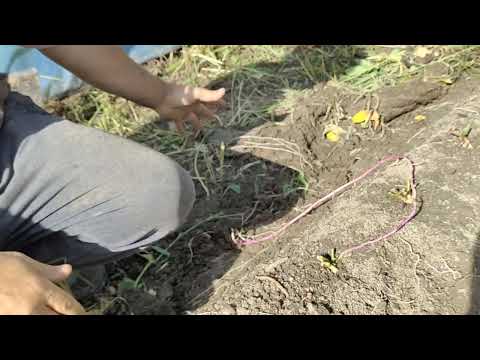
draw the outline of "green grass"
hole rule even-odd
[[[453,81],[462,73],[468,71],[476,72],[480,65],[480,46],[439,46],[435,48],[440,54],[435,60],[425,65],[417,64],[407,67],[402,60],[408,51],[403,48],[394,49],[389,53],[371,54],[359,62],[356,66],[351,68],[346,74],[338,78],[338,83],[361,92],[369,92],[374,91],[382,87],[395,85],[403,81],[407,81],[422,74],[426,67],[435,64],[444,64],[448,69],[448,74],[444,80]]]

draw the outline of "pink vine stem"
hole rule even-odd
[[[394,162],[402,160],[407,160],[411,168],[411,187],[413,203],[412,210],[397,226],[387,233],[379,237],[358,245],[352,247],[345,250],[340,253],[339,258],[347,254],[367,248],[387,239],[397,233],[415,217],[418,209],[416,199],[417,194],[416,189],[415,165],[407,156],[389,156],[380,161],[374,166],[370,168],[362,174],[313,203],[305,210],[290,221],[281,226],[279,229],[273,232],[269,232],[246,238],[240,237],[237,243],[244,246],[256,244],[266,241],[273,240],[283,233],[286,229],[326,202],[341,194],[346,190],[362,180],[371,174],[380,167],[389,162]]]

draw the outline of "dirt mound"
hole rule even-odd
[[[380,135],[372,131],[365,131],[359,127],[351,126],[351,119],[354,114],[365,109],[376,110],[381,116],[385,128],[393,120],[431,103],[446,93],[446,88],[439,83],[433,83],[416,80],[399,86],[382,89],[372,97],[359,96],[333,86],[319,85],[311,92],[301,99],[286,121],[279,123],[271,123],[256,129],[246,134],[234,149],[241,152],[245,148],[251,154],[307,173],[311,179],[322,179],[324,185],[329,188],[340,185],[351,177],[352,166],[361,160],[360,165],[365,165],[377,158],[392,153],[403,153],[413,145],[406,143],[411,133],[422,128],[421,124],[415,124],[406,129],[402,126],[389,132],[382,131]],[[324,132],[327,126],[332,123],[344,129],[347,134],[339,144],[332,144],[324,140]],[[287,146],[287,150],[281,148],[272,158],[272,152],[265,143],[279,142],[281,138]],[[249,144],[256,141],[257,146],[244,146],[245,142]]]

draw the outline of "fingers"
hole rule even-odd
[[[175,123],[177,132],[181,133],[180,134],[184,133],[185,129],[184,123],[183,119],[178,119],[173,121],[175,121]]]
[[[55,282],[60,282],[66,280],[71,275],[72,271],[72,266],[68,264],[65,264],[57,266],[46,265],[46,266],[50,267],[45,269],[45,277],[49,279],[50,281]]]
[[[166,108],[168,109],[163,109],[159,111],[158,112],[161,117],[163,117],[169,121],[173,121],[175,124],[177,132],[182,133],[185,131],[184,120],[185,116],[185,111],[182,111],[182,109],[170,108]]]
[[[43,308],[39,309],[36,313],[36,315],[46,315],[50,316],[55,315],[57,315],[55,316],[61,315],[50,308],[46,307]]]
[[[27,256],[21,256],[26,261],[41,275],[45,277],[49,280],[53,282],[58,282],[66,280],[71,274],[72,270],[71,265],[67,264],[60,265],[56,266],[45,264],[37,261]]]
[[[197,132],[202,129],[202,124],[197,113],[200,113],[202,117],[205,115],[211,116],[215,115],[210,111],[200,104],[196,104],[182,109],[171,110],[166,116],[171,119],[175,122],[176,128],[179,133],[183,133],[185,130],[185,122],[190,122]]]
[[[219,97],[223,96],[224,91],[220,91],[220,93],[214,96],[209,95],[210,90],[200,89],[198,95],[204,100],[196,100],[193,104],[180,107],[165,108],[158,111],[160,115],[170,120],[175,122],[176,128],[179,133],[183,133],[185,130],[185,122],[190,122],[197,132],[203,128],[201,120],[215,118],[216,107],[220,106],[223,101]],[[207,102],[211,100],[214,102]],[[213,91],[216,93],[219,91]]]
[[[50,282],[45,294],[46,300],[46,304],[54,311],[60,314],[67,315],[82,315],[86,314],[84,308],[71,296],[57,286]]]
[[[216,90],[210,90],[203,88],[198,88],[198,87],[193,89],[193,97],[194,101],[207,102],[207,103],[212,102],[216,102],[221,100],[225,94],[225,89],[223,88]]]
[[[48,265],[46,264],[38,263],[37,267],[41,275],[42,275],[52,282],[60,282],[65,280],[71,275],[72,269],[71,265],[66,264],[57,266]]]
[[[198,103],[200,104],[196,104],[194,112],[196,113],[196,115],[202,118],[205,118],[210,119],[215,117],[215,113],[206,106],[202,104]]]
[[[200,132],[202,129],[202,124],[196,114],[192,112],[187,116],[186,120],[190,122],[194,128],[195,128],[196,132]]]
[[[223,98],[219,100],[215,103],[219,105],[217,106],[226,106],[226,104],[227,104]]]

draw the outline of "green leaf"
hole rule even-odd
[[[126,277],[122,279],[118,285],[118,288],[119,292],[120,292],[137,288],[136,287],[136,282],[133,280],[127,277]]]
[[[163,256],[168,257],[170,257],[170,253],[166,250],[158,246],[151,246],[151,250],[152,249]]]
[[[148,253],[144,254],[138,254],[149,262],[155,262],[155,258],[152,253]]]
[[[470,134],[472,130],[472,127],[469,125],[465,127],[462,131],[462,137],[467,138]]]
[[[238,184],[230,184],[227,189],[229,189],[233,191],[238,194],[242,193],[241,192],[241,186]]]
[[[335,274],[338,272],[338,258],[336,249],[335,248],[331,250],[330,254],[322,255],[318,256],[317,258],[320,262],[323,267],[328,270]]]

